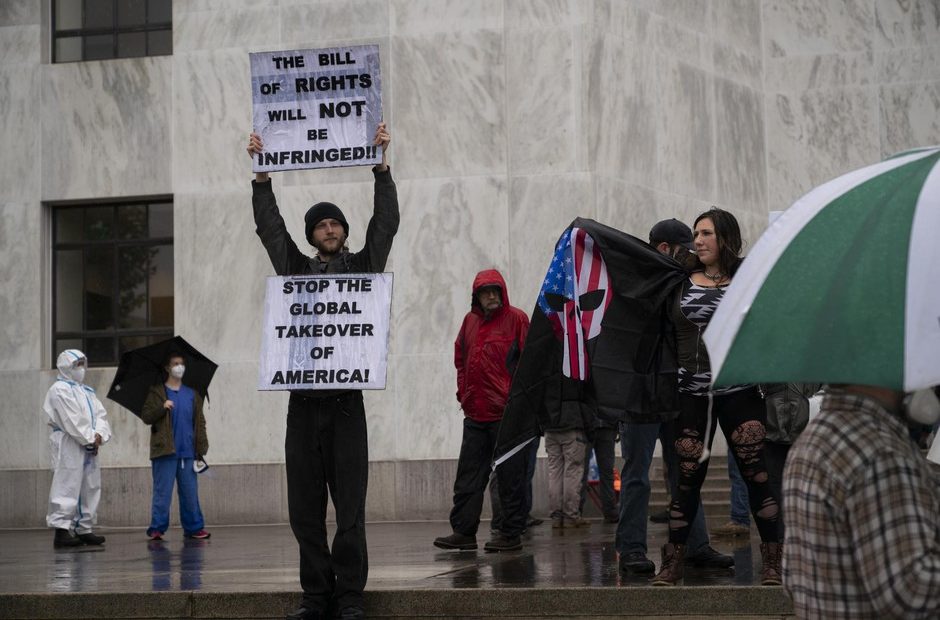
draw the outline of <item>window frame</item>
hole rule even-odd
[[[57,30],[56,0],[50,0],[52,42],[51,43],[51,63],[56,64],[63,64],[73,62],[84,62],[157,56],[172,55],[172,11],[173,1],[169,0],[171,15],[170,21],[166,22],[145,23],[140,25],[128,26],[118,26],[118,5],[121,0],[112,0],[112,27],[78,28],[62,30]],[[166,54],[154,54],[149,51],[150,42],[145,35],[145,53],[141,56],[118,56],[118,35],[123,34],[148,33],[166,31],[170,33],[170,52]],[[86,38],[100,35],[112,35],[112,44],[111,55],[106,58],[85,59]],[[81,37],[82,58],[75,60],[58,60],[57,55],[57,43],[59,39],[73,38]],[[145,0],[144,10],[145,20],[148,13],[150,0]],[[84,24],[84,0],[75,0],[81,2],[82,20]]]
[[[120,327],[120,248],[133,248],[169,247],[173,252],[173,280],[175,286],[176,274],[175,245],[173,236],[151,237],[131,239],[120,239],[117,232],[118,212],[122,207],[146,206],[149,211],[151,205],[168,205],[173,208],[174,202],[172,194],[116,200],[98,200],[49,204],[51,228],[50,234],[51,330],[51,365],[53,369],[59,352],[58,341],[72,339],[81,340],[83,352],[88,353],[86,343],[88,338],[110,338],[113,359],[103,360],[89,359],[89,367],[116,367],[120,360],[120,338],[137,336],[170,338],[175,334],[176,317],[174,313],[172,326],[150,327],[150,281],[146,279],[147,327]],[[108,247],[113,248],[112,266],[111,303],[112,327],[105,329],[87,329],[88,317],[86,282],[87,248]],[[82,250],[82,321],[80,330],[58,330],[58,251]],[[115,228],[110,239],[102,240],[58,241],[57,214],[67,209],[106,208],[110,209]],[[82,235],[86,234],[83,213]]]

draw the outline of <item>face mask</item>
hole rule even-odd
[[[171,368],[170,373],[173,377],[178,379],[182,378],[185,372],[185,365],[176,365]]]
[[[72,374],[72,378],[75,382],[79,383],[83,383],[85,375],[86,369],[84,366],[78,366],[80,367],[73,368],[71,374]]]
[[[940,418],[940,401],[932,388],[917,391],[907,396],[904,401],[904,407],[907,418],[913,422],[920,424],[929,426],[935,424]]]

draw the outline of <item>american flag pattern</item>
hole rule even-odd
[[[599,335],[603,317],[612,296],[606,265],[592,238],[582,229],[573,226],[563,234],[559,240],[538,297],[538,305],[552,324],[556,334],[564,343],[563,375],[578,380],[586,380],[589,375],[589,361],[585,343]]]

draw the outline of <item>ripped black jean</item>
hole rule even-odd
[[[769,481],[764,453],[766,412],[764,402],[757,388],[753,387],[727,394],[713,396],[711,428],[708,434],[708,448],[711,448],[716,423],[719,423],[729,446],[729,457],[733,454],[747,487],[751,512],[763,542],[781,542],[779,523],[780,516],[779,503]],[[669,542],[676,544],[685,544],[689,534],[689,525],[695,517],[699,506],[700,492],[707,473],[708,461],[700,464],[698,460],[702,453],[706,434],[708,397],[680,394],[680,413],[677,423],[676,449],[679,465],[678,492],[670,507]]]

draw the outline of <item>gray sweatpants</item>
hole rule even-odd
[[[561,516],[575,520],[580,517],[580,495],[585,463],[585,452],[586,439],[582,430],[559,431],[545,431],[545,446],[548,459],[549,509],[552,516]]]

